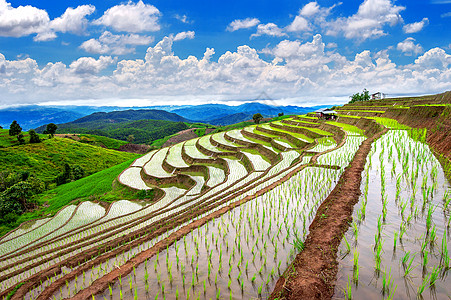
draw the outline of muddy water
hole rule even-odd
[[[332,189],[340,171],[317,168],[307,168],[270,192],[247,203],[193,231],[184,238],[155,257],[137,267],[133,273],[117,282],[96,299],[128,299],[132,298],[141,299],[210,299],[223,298],[239,299],[266,298],[272,290],[279,275],[289,264],[297,251],[293,243],[296,235],[300,240],[304,239],[311,220],[314,216],[318,206]]]
[[[360,201],[354,208],[353,223],[339,249],[340,261],[338,277],[334,299],[342,299],[351,294],[353,299],[423,299],[449,299],[451,295],[451,280],[448,275],[449,271],[443,260],[445,253],[450,254],[450,241],[449,225],[450,207],[443,209],[450,188],[439,163],[425,144],[415,141],[409,137],[406,131],[394,130],[389,132],[374,144],[366,165],[361,187],[362,193]],[[431,286],[431,275],[438,274],[437,280]],[[358,254],[358,263],[355,263],[354,253]],[[442,249],[442,242],[446,245],[447,249]],[[405,263],[401,262],[403,258],[407,258]],[[423,284],[424,290],[420,292]]]

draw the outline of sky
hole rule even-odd
[[[260,100],[259,95],[267,95],[276,105],[296,105],[305,106],[346,103],[349,96],[366,88],[372,93],[383,92],[389,97],[440,93],[451,89],[451,0],[359,0],[342,2],[330,0],[307,1],[295,0],[233,0],[225,1],[203,0],[164,0],[123,2],[108,0],[63,1],[33,0],[24,1],[0,0],[0,107],[31,104],[48,105],[109,105],[126,106],[181,105],[209,103],[239,104],[245,101]]]

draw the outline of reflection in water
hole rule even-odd
[[[362,193],[360,201],[354,208],[353,221],[339,249],[343,255],[340,261],[338,277],[334,298],[338,299],[351,293],[354,299],[413,299],[417,298],[432,299],[449,299],[451,292],[451,281],[448,276],[449,266],[449,252],[448,248],[450,213],[449,199],[450,195],[450,186],[445,178],[441,167],[428,146],[409,137],[408,132],[401,130],[391,130],[374,144],[366,165],[361,186]],[[359,253],[357,263],[355,253]],[[353,245],[348,248],[347,243]],[[358,270],[356,279],[356,266]]]

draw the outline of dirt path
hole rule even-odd
[[[359,148],[353,160],[342,175],[334,189],[318,208],[315,218],[309,228],[309,233],[305,242],[305,249],[298,254],[293,262],[279,279],[269,299],[332,299],[338,268],[337,253],[342,237],[348,228],[352,218],[353,207],[359,201],[361,180],[367,156],[371,149],[371,144],[389,130],[385,129],[365,140]]]

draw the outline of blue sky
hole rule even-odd
[[[310,105],[328,103],[342,103],[348,100],[348,96],[365,88],[372,92],[381,91],[389,95],[413,95],[444,92],[451,89],[451,0],[399,1],[390,0],[332,1],[252,0],[230,1],[194,1],[168,0],[120,2],[116,1],[0,1],[0,107],[23,104],[138,105],[182,104],[226,102],[232,104],[254,99],[264,91],[279,104]]]

